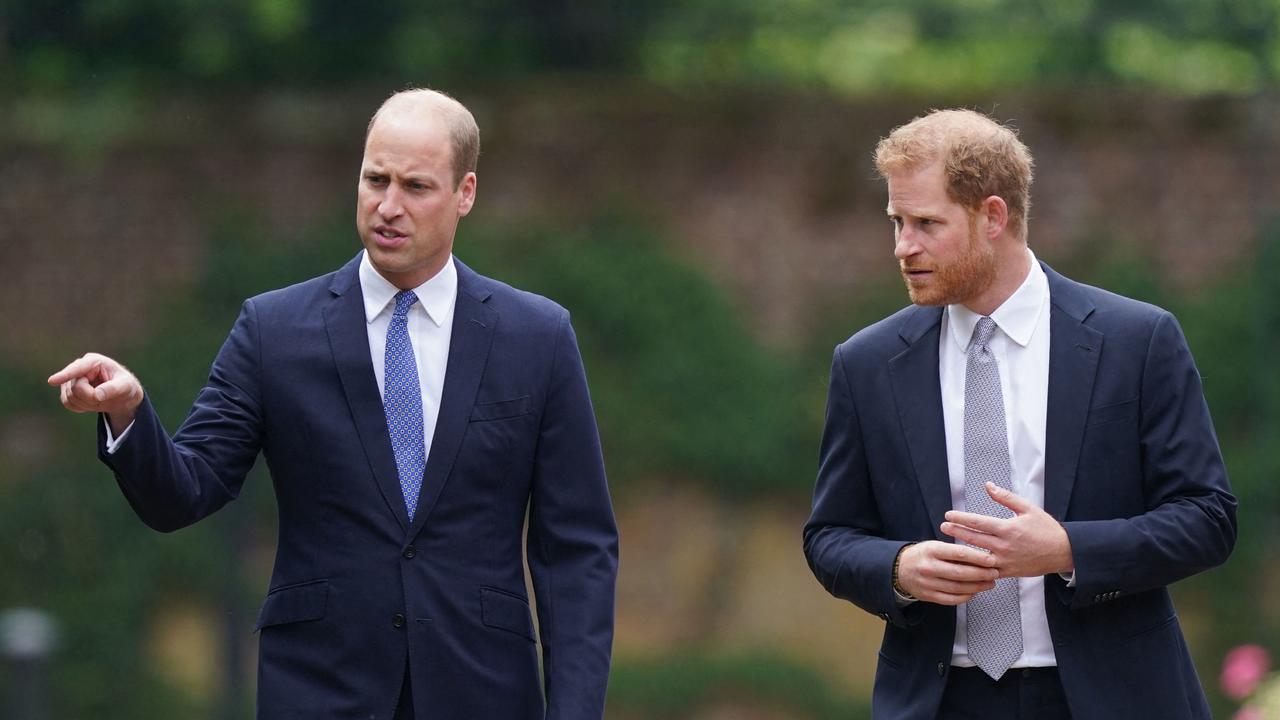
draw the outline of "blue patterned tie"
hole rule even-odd
[[[395,295],[396,304],[386,337],[383,403],[400,482],[410,521],[413,519],[425,469],[425,450],[422,397],[415,358],[407,327],[407,314],[418,298],[412,291],[404,290]]]
[[[1011,489],[1011,463],[999,369],[988,344],[996,329],[994,321],[985,315],[977,323],[968,349],[964,406],[964,447],[965,503],[969,512],[1003,518],[1012,517],[1012,511],[994,501],[983,485],[989,481],[1005,489]],[[987,675],[998,680],[1023,651],[1018,578],[1000,578],[993,589],[978,593],[967,604],[968,655]]]

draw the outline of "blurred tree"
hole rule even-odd
[[[195,79],[203,86],[333,86],[357,80],[396,78],[500,77],[548,70],[620,68],[658,4],[572,0],[420,4],[403,0],[361,5],[333,0],[186,0],[176,3],[148,0],[24,2],[6,0],[0,3],[0,56],[12,56],[12,69],[0,76],[0,82],[23,92],[53,93],[107,86],[176,89]]]
[[[646,34],[641,54],[646,72],[669,82],[710,81],[731,84],[798,84],[861,93],[907,91],[966,95],[982,91],[1085,84],[1133,84],[1183,95],[1248,94],[1273,85],[1280,74],[1280,3],[1275,0],[1127,0],[1105,3],[1094,0],[848,0],[821,3],[810,0],[692,0],[664,13],[652,32]]]
[[[797,392],[793,366],[769,351],[747,329],[721,289],[694,267],[664,251],[664,239],[635,219],[614,215],[572,225],[512,228],[473,223],[458,254],[478,270],[555,299],[570,309],[588,370],[611,477],[615,484],[661,481],[673,477],[705,483],[726,496],[810,489],[811,438],[819,431],[803,415],[807,396]]]
[[[196,80],[203,86],[334,86],[355,81],[441,82],[526,76],[549,71],[636,73],[671,84],[802,85],[862,94],[887,90],[961,94],[984,90],[1089,84],[1120,84],[1151,88],[1180,95],[1247,94],[1274,87],[1280,72],[1280,0],[882,0],[663,0],[647,3],[576,0],[519,0],[424,4],[395,0],[369,5],[326,0],[186,0],[178,3],[144,0],[20,2],[0,0],[0,62],[0,87],[43,94],[92,89],[174,89]]]

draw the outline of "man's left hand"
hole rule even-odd
[[[966,512],[948,511],[940,528],[942,532],[960,541],[989,551],[995,559],[1001,577],[1032,577],[1055,573],[1070,574],[1074,569],[1069,537],[1061,524],[1041,508],[1010,491],[988,482],[985,488],[993,500],[1013,511],[1014,517],[1006,519]]]

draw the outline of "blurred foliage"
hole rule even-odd
[[[224,618],[245,643],[266,578],[235,577],[243,571],[235,528],[252,515],[259,526],[274,529],[274,503],[261,462],[245,484],[249,502],[175,534],[159,535],[142,525],[92,451],[96,418],[65,413],[39,379],[0,367],[0,417],[15,423],[51,423],[59,452],[32,472],[10,475],[0,470],[0,607],[31,606],[47,609],[61,624],[62,643],[56,663],[59,717],[128,718],[209,717],[211,709],[157,675],[156,620],[167,609],[188,604],[206,611],[221,600],[224,612],[207,615],[214,622]],[[177,429],[245,297],[273,286],[293,270],[312,268],[297,247],[287,256],[273,244],[248,241],[244,226],[225,219],[203,281],[167,306],[149,340],[121,355],[141,378],[169,430]]]
[[[644,219],[615,212],[584,221],[546,219],[519,225],[469,219],[459,232],[458,256],[478,271],[554,298],[570,309],[584,355],[613,483],[620,490],[650,482],[702,482],[722,497],[780,495],[785,502],[803,506],[811,489],[831,345],[905,303],[898,282],[863,285],[847,307],[826,309],[827,322],[793,353],[768,348],[752,335],[725,292],[676,252],[669,238]],[[16,370],[0,367],[0,428],[43,427],[56,439],[50,461],[22,471],[0,466],[0,606],[29,605],[47,608],[62,621],[64,641],[56,679],[65,716],[101,718],[202,717],[210,710],[159,677],[150,646],[156,613],[190,597],[207,607],[216,599],[241,616],[225,618],[244,640],[266,579],[240,556],[234,527],[247,527],[269,546],[275,516],[268,478],[259,466],[233,509],[177,534],[159,536],[139,524],[91,451],[92,420],[60,411],[46,387]],[[1280,421],[1280,379],[1273,367],[1280,350],[1280,235],[1279,223],[1260,235],[1252,268],[1196,295],[1174,292],[1149,259],[1113,237],[1088,240],[1058,267],[1081,280],[1167,306],[1179,316],[1205,378],[1205,387],[1241,506],[1241,542],[1228,566],[1178,585],[1179,597],[1193,597],[1206,629],[1198,646],[1203,667],[1213,668],[1224,649],[1245,640],[1276,643],[1276,629],[1258,624],[1272,598],[1252,591],[1280,533],[1274,442]],[[203,279],[171,299],[149,340],[125,351],[170,429],[177,426],[245,297],[332,270],[353,256],[359,248],[345,213],[291,238],[272,233],[251,213],[211,207],[203,223],[212,229]],[[767,653],[720,657],[687,652],[648,663],[620,662],[611,689],[611,706],[643,718],[685,717],[710,703],[734,697],[808,718],[865,717],[865,703],[834,692],[814,669]]]
[[[629,483],[674,477],[706,483],[724,495],[778,490],[809,491],[812,436],[818,431],[803,421],[806,397],[797,391],[796,370],[751,335],[721,289],[696,268],[665,251],[663,240],[642,224],[619,216],[602,216],[567,232],[550,222],[540,227],[501,228],[482,226],[468,230],[457,252],[476,270],[554,299],[570,309],[587,369],[612,480],[624,487]]]
[[[1001,89],[1098,84],[1132,85],[1182,95],[1247,94],[1274,87],[1280,74],[1280,0],[792,0],[657,0],[645,3],[580,0],[479,0],[468,3],[417,3],[395,0],[372,5],[325,0],[186,0],[176,3],[147,0],[24,2],[0,0],[0,85],[26,93],[55,93],[92,88],[126,94],[159,88],[178,90],[194,80],[206,89],[219,86],[337,86],[362,81],[451,83],[552,72],[631,72],[672,84],[785,85],[814,86],[861,94],[888,90],[961,94]]]
[[[139,130],[156,98],[265,88],[332,89],[424,83],[449,87],[571,73],[639,76],[668,86],[795,87],[854,95],[924,93],[939,103],[995,91],[1116,87],[1207,98],[1275,91],[1280,73],[1280,0],[655,0],[651,2],[556,0],[422,4],[392,0],[372,5],[323,0],[53,0],[41,3],[0,0],[0,97],[0,119],[32,138],[91,148]],[[902,305],[906,296],[898,282],[862,286],[845,306],[814,309],[827,319],[791,353],[769,348],[752,334],[728,295],[678,252],[674,239],[635,215],[604,213],[586,221],[557,218],[522,224],[467,220],[459,235],[458,255],[476,270],[551,297],[571,310],[591,384],[613,485],[620,490],[651,482],[700,482],[723,497],[779,496],[802,507],[811,491],[832,345]],[[241,554],[241,527],[269,546],[275,522],[269,479],[258,466],[234,507],[193,528],[162,537],[138,522],[92,451],[93,421],[63,412],[29,371],[0,366],[0,430],[11,444],[48,434],[56,448],[37,464],[0,464],[0,605],[45,607],[61,621],[63,642],[56,667],[60,716],[112,719],[211,716],[209,701],[190,697],[163,677],[151,647],[157,613],[190,599],[232,615],[211,614],[245,641],[266,580]],[[1260,236],[1254,266],[1195,296],[1176,292],[1149,259],[1116,238],[1090,238],[1059,268],[1082,280],[1166,306],[1178,315],[1196,356],[1240,505],[1241,540],[1228,566],[1178,585],[1207,624],[1196,645],[1207,689],[1223,650],[1245,640],[1280,646],[1260,580],[1280,547],[1280,460],[1273,447],[1280,423],[1280,223]],[[354,255],[358,246],[345,215],[287,239],[267,230],[252,211],[230,212],[212,199],[203,226],[213,228],[203,280],[172,297],[149,339],[125,351],[171,430],[178,425],[245,297],[329,271]],[[639,718],[684,718],[728,696],[812,719],[867,717],[866,699],[845,697],[810,666],[765,652],[728,656],[685,652],[647,662],[618,662],[610,690],[610,706]],[[175,132],[160,122],[147,133]]]
[[[60,624],[55,683],[60,717],[142,718],[192,715],[190,701],[159,678],[148,658],[147,620],[168,591],[215,593],[220,583],[219,555],[208,550],[218,545],[213,522],[178,536],[158,537],[139,523],[127,507],[109,472],[97,464],[92,448],[94,427],[85,418],[50,412],[51,392],[15,371],[0,369],[0,382],[7,388],[0,415],[11,423],[47,424],[56,434],[57,447],[80,450],[55,453],[52,461],[26,473],[0,467],[0,607],[29,606],[48,610]]]
[[[460,232],[458,254],[479,271],[552,296],[571,310],[590,377],[613,483],[619,488],[665,477],[707,483],[722,495],[781,491],[798,498],[808,493],[814,433],[801,416],[803,397],[792,391],[796,370],[752,338],[721,290],[690,265],[676,258],[646,223],[611,215],[567,232],[553,232],[554,223],[509,227],[468,222]],[[66,716],[95,718],[204,717],[214,711],[159,678],[149,645],[158,609],[189,598],[205,609],[219,599],[244,640],[266,578],[247,576],[238,532],[247,527],[268,544],[275,525],[273,498],[261,462],[246,482],[241,500],[209,520],[171,535],[157,535],[138,522],[92,450],[94,419],[62,412],[40,380],[0,366],[0,417],[14,423],[49,423],[57,447],[69,449],[21,478],[0,469],[0,608],[25,605],[45,608],[63,622],[64,646],[57,665],[59,694]],[[295,237],[272,236],[251,213],[210,208],[211,241],[201,281],[170,299],[148,340],[120,355],[143,381],[166,427],[176,430],[245,297],[333,270],[356,254],[358,243],[346,215]],[[746,665],[728,664],[706,682],[737,677]],[[790,665],[789,676],[805,674]]]
[[[770,709],[785,717],[801,717],[813,720],[861,720],[870,718],[870,698],[853,698],[833,689],[827,679],[810,666],[790,660],[768,651],[730,655],[685,653],[652,661],[616,661],[611,674],[608,699],[609,710],[649,720],[672,720],[694,716],[699,709],[724,701],[730,710],[748,707],[755,711]]]
[[[1280,3],[1275,0],[1122,0],[1111,2],[1092,0],[852,0],[819,3],[812,0],[693,0],[662,16],[654,30],[646,35],[642,56],[647,73],[676,83],[696,79],[741,84],[773,83],[813,85],[860,94],[901,90],[963,96],[990,90],[1100,84],[1136,85],[1182,95],[1249,94],[1274,85],[1280,74]]]
[[[62,91],[100,84],[120,89],[165,88],[180,91],[187,81],[198,81],[204,89],[219,86],[338,86],[361,80],[413,77],[492,78],[565,68],[616,67],[661,4],[561,0],[517,1],[477,0],[465,3],[421,3],[398,0],[369,4],[322,0],[185,0],[176,3],[159,0],[63,0],[39,3],[0,0],[0,58],[11,58],[0,80],[25,91]]]
[[[1253,247],[1251,264],[1200,293],[1177,293],[1166,280],[1169,274],[1133,247],[1115,239],[1097,238],[1080,245],[1066,272],[1074,277],[1130,297],[1158,304],[1174,313],[1183,329],[1199,370],[1234,492],[1238,500],[1239,538],[1232,556],[1224,566],[1177,584],[1174,589],[1181,602],[1190,601],[1208,625],[1197,637],[1196,650],[1204,685],[1218,715],[1228,716],[1229,707],[1215,681],[1220,661],[1230,647],[1251,641],[1280,648],[1280,628],[1273,624],[1275,596],[1258,585],[1280,548],[1280,460],[1275,451],[1275,439],[1280,436],[1280,373],[1276,373],[1276,358],[1280,356],[1280,216],[1261,229]]]

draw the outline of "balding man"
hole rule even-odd
[[[457,224],[473,208],[479,132],[468,109],[439,91],[411,90],[390,97],[370,122],[358,184],[356,225],[365,249],[336,272],[247,300],[187,418],[172,438],[164,431],[138,379],[118,362],[97,354],[84,355],[50,378],[71,411],[100,413],[100,455],[143,522],[166,533],[193,524],[233,499],[261,450],[270,469],[279,509],[278,551],[268,594],[259,614],[258,717],[268,719],[601,719],[611,650],[618,545],[597,430],[574,333],[563,307],[475,273],[451,255]],[[535,631],[524,581],[527,556],[540,623]]]
[[[894,130],[876,148],[875,163],[887,182],[894,248],[913,305],[855,334],[836,348],[813,512],[804,532],[805,555],[824,588],[887,621],[875,680],[872,716],[878,720],[1134,720],[1209,720],[1209,711],[1166,586],[1225,561],[1236,540],[1236,508],[1192,357],[1174,317],[1158,308],[1074,282],[1036,261],[1026,242],[1033,160],[1015,133],[975,111],[949,110],[931,113]]]

